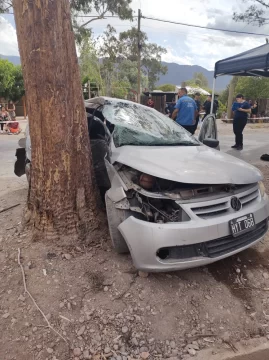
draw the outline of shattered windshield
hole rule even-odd
[[[116,147],[127,145],[164,146],[175,145],[198,146],[199,142],[194,138],[184,129],[172,120],[154,109],[145,107],[135,103],[119,102],[106,101],[102,113],[108,121],[114,125],[113,139]]]

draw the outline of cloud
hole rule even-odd
[[[8,20],[7,20],[2,16],[0,16],[0,53],[3,55],[19,55],[17,40],[16,30],[15,29]]]
[[[176,63],[186,65],[194,65],[192,62],[191,58],[187,56],[182,56],[178,55],[176,51],[171,47],[166,47],[167,51],[167,53],[163,55],[162,60],[169,63]]]
[[[195,28],[186,26],[166,23],[150,20],[143,18],[141,23],[142,25],[142,30],[146,32],[150,41],[166,47],[167,53],[163,56],[163,60],[167,62],[175,62],[180,64],[199,65],[212,70],[216,61],[234,55],[265,43],[265,37],[234,34],[226,32]],[[261,28],[242,23],[237,23],[233,21],[232,16],[233,12],[242,10],[245,6],[241,0],[228,0],[215,2],[217,0],[193,0],[187,1],[171,0],[167,0],[164,7],[163,2],[154,0],[132,0],[132,6],[136,15],[140,7],[144,16],[203,26],[208,26],[230,30],[269,33],[269,24]],[[0,26],[0,52],[6,55],[14,55],[18,54],[15,29],[6,19]],[[127,21],[122,21],[116,18],[110,18],[105,20],[96,21],[91,24],[93,31],[96,36],[102,34],[108,24],[114,26],[118,32],[126,31],[132,26],[138,26],[136,17],[133,22]],[[81,23],[87,22],[87,18],[81,18]]]

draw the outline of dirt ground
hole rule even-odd
[[[207,267],[166,274],[151,274],[146,277],[133,268],[130,256],[119,256],[112,250],[107,232],[100,244],[90,247],[84,247],[82,243],[73,248],[64,248],[59,246],[32,241],[27,230],[22,228],[21,219],[27,195],[27,186],[25,180],[13,187],[10,177],[8,190],[0,193],[0,210],[15,205],[19,205],[7,211],[0,213],[0,285],[0,360],[60,360],[83,359],[104,360],[159,359],[168,358],[172,360],[193,358],[204,348],[215,347],[214,353],[225,347],[233,351],[233,345],[237,340],[269,336],[269,236],[257,246],[235,256]],[[28,289],[36,303],[25,293],[22,272],[18,262],[18,248],[21,253],[21,261]],[[265,164],[260,168],[264,174],[267,191],[269,194],[269,164]],[[41,314],[41,310],[48,322]]]

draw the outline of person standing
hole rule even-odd
[[[4,127],[6,122],[10,120],[9,114],[4,106],[1,107],[0,118],[0,133],[3,133],[4,131]]]
[[[210,114],[211,108],[212,99],[212,95],[209,95],[207,98],[207,99],[203,105],[203,108],[205,112],[205,114],[202,120],[204,120],[205,117]],[[213,103],[213,114],[216,115],[217,107],[217,105],[215,101]]]
[[[257,100],[256,100],[253,105],[252,107],[251,105],[251,112],[252,116],[250,117],[254,118],[257,118],[258,110],[258,104]]]
[[[153,100],[152,99],[151,95],[149,95],[149,98],[147,102],[146,106],[153,108],[154,108],[154,104],[155,105]]]
[[[15,112],[16,108],[14,103],[12,102],[14,101],[9,100],[8,103],[7,112],[8,110],[11,119],[14,120],[15,120],[16,116]]]
[[[175,110],[176,103],[175,98],[173,98],[171,103],[167,103],[167,108],[170,119],[171,118],[174,110]]]
[[[243,131],[247,123],[248,118],[248,114],[252,113],[251,112],[251,108],[248,102],[244,100],[244,98],[242,94],[238,94],[236,97],[236,102],[233,104],[232,109],[234,115],[233,118],[233,129],[235,136],[235,145],[232,146],[232,148],[238,150],[242,150],[243,148]]]
[[[199,113],[201,110],[201,103],[200,98],[201,94],[198,92],[195,93],[194,101],[195,101],[198,113],[197,117],[196,115],[195,132],[197,129],[198,125],[200,116]]]
[[[198,115],[196,104],[194,100],[190,97],[187,94],[187,89],[185,88],[180,88],[178,92],[178,95],[179,99],[176,104],[175,106],[175,110],[173,111],[172,118],[174,120],[193,135],[195,131],[196,116]]]

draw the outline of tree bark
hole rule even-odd
[[[31,176],[28,198],[28,208],[31,213],[31,220],[36,231],[35,234],[42,235],[49,240],[61,241],[64,245],[87,239],[98,227],[98,212],[96,187],[94,182],[90,148],[84,104],[80,81],[79,69],[71,20],[69,0],[13,0],[13,4],[26,93],[32,151]]]

